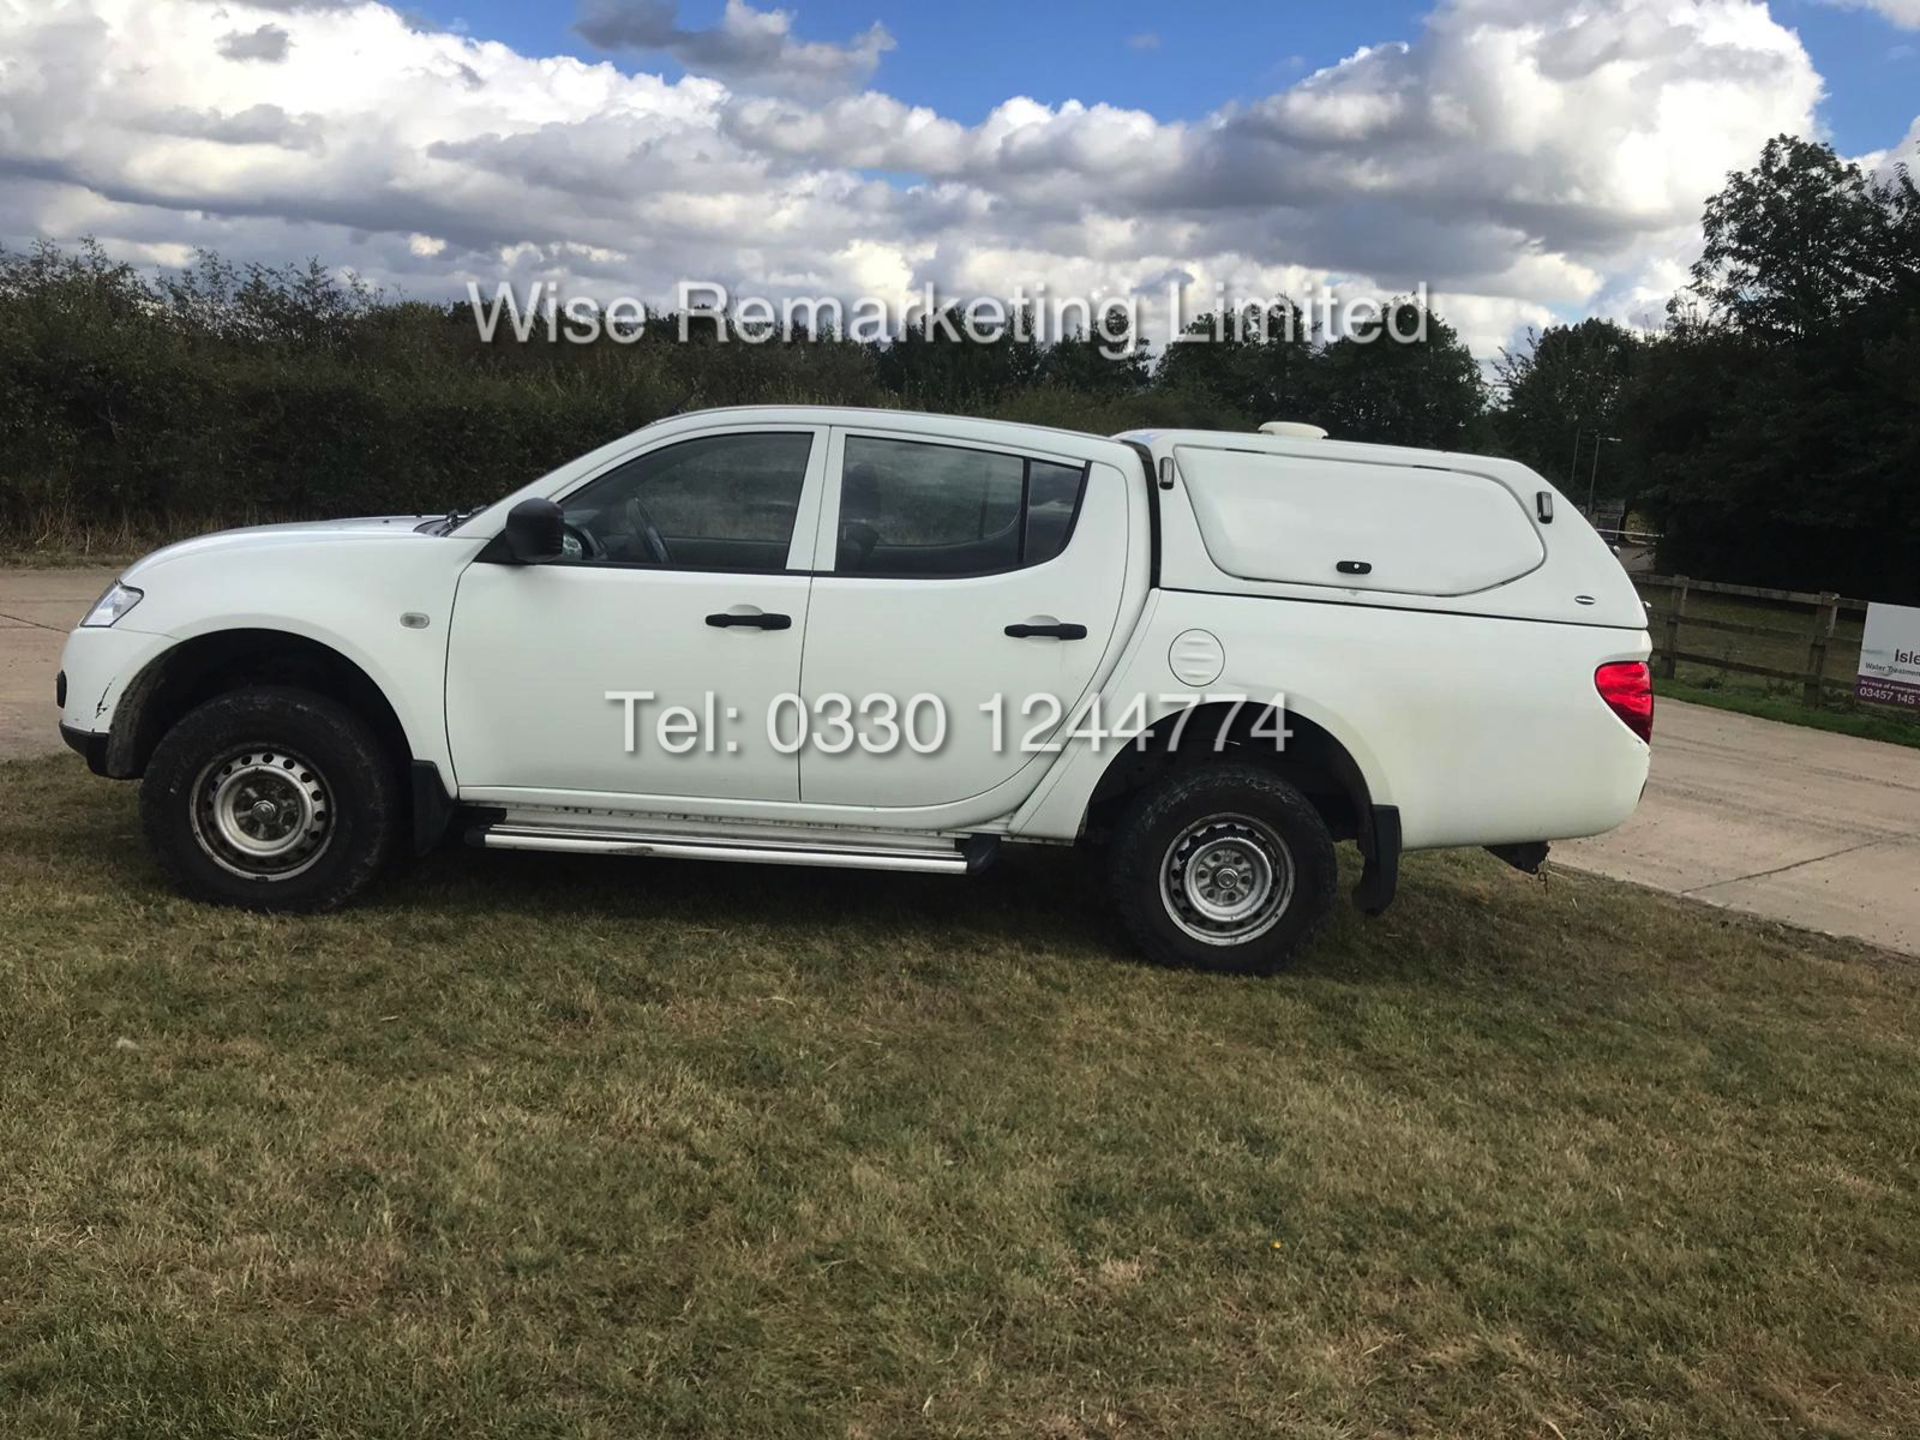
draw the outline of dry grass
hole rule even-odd
[[[198,517],[172,516],[157,522],[136,522],[123,519],[86,519],[63,507],[42,507],[20,523],[0,529],[0,564],[10,568],[59,568],[80,565],[119,565],[128,563],[160,547],[213,530],[248,523],[258,523],[262,517],[239,517],[221,524]]]
[[[1481,857],[1415,858],[1399,906],[1379,923],[1344,914],[1310,964],[1276,983],[1225,982],[1132,964],[1076,856],[1026,856],[978,882],[464,853],[437,856],[351,914],[293,923],[198,909],[165,894],[137,846],[130,793],[56,761],[0,767],[0,1275],[0,1410],[10,1435],[893,1436],[1898,1435],[1920,1409],[1920,1055],[1915,968],[1883,956],[1581,876],[1532,883]]]

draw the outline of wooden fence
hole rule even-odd
[[[1803,703],[1818,707],[1826,690],[1853,691],[1855,665],[1847,664],[1844,678],[1831,678],[1827,672],[1842,616],[1865,615],[1867,603],[1833,594],[1788,591],[1695,580],[1685,576],[1638,575],[1633,577],[1649,607],[1656,676],[1674,680],[1679,663],[1711,667],[1724,672],[1799,684]],[[1730,602],[1763,614],[1769,610],[1807,613],[1804,624],[1790,629],[1725,618]],[[1718,654],[1705,653],[1703,644],[1687,648],[1686,630],[1731,637]],[[1779,662],[1803,652],[1806,660],[1802,668],[1790,669],[1781,663],[1762,663],[1760,657]],[[1700,614],[1704,597],[1711,597],[1719,615]],[[1664,604],[1648,596],[1649,589],[1663,597]]]

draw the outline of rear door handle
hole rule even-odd
[[[1006,626],[1004,633],[1012,638],[1055,638],[1063,641],[1082,640],[1088,637],[1087,627],[1081,624],[1067,623],[1035,624],[1021,623]]]
[[[792,628],[791,616],[779,613],[763,613],[741,614],[723,612],[707,615],[705,622],[709,627],[722,628],[746,627],[772,631],[782,631]]]

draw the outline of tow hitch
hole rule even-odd
[[[1547,860],[1550,848],[1549,842],[1540,841],[1485,847],[1489,852],[1517,870],[1530,875],[1537,875]]]

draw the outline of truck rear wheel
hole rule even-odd
[[[1120,824],[1110,859],[1110,883],[1115,904],[1141,951],[1158,963],[1242,974],[1273,974],[1310,943],[1329,917],[1337,894],[1337,864],[1328,827],[1311,802],[1285,779],[1253,766],[1226,764],[1179,772],[1139,793]]]
[[[336,908],[362,889],[378,872],[393,847],[403,809],[394,765],[364,721],[336,701],[297,688],[260,686],[234,691],[207,701],[183,717],[160,741],[147,768],[141,791],[142,827],[163,870],[190,898],[269,911],[305,913]]]

